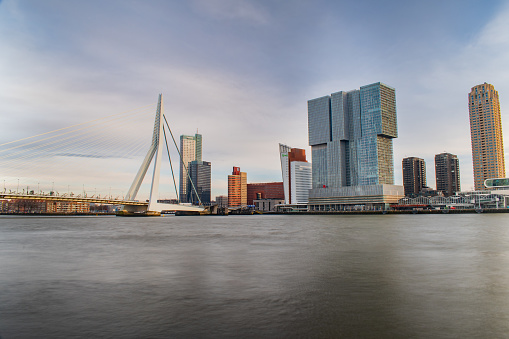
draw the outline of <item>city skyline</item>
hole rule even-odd
[[[0,143],[11,141],[152,103],[156,93],[164,92],[166,113],[176,135],[184,134],[191,128],[198,128],[207,139],[204,151],[214,166],[212,173],[212,196],[227,194],[226,175],[234,163],[250,173],[250,182],[279,181],[280,169],[277,148],[279,142],[310,150],[307,146],[306,101],[335,89],[349,90],[380,80],[397,89],[399,136],[394,142],[395,184],[402,184],[400,161],[405,157],[416,155],[431,164],[436,153],[447,152],[456,154],[460,162],[462,191],[473,189],[473,169],[466,94],[473,86],[486,82],[493,84],[500,94],[502,129],[506,136],[509,124],[509,82],[505,65],[509,56],[509,3],[505,1],[490,1],[488,6],[472,1],[432,2],[413,4],[400,1],[383,5],[373,1],[339,4],[332,2],[300,2],[294,5],[261,1],[193,1],[186,3],[97,2],[77,3],[48,2],[30,3],[0,1],[0,41],[3,47],[0,63],[3,76],[0,80],[0,122],[4,128]],[[426,174],[431,187],[435,182],[435,174],[430,165]],[[135,173],[122,175],[129,182]],[[337,32],[349,32],[338,40]],[[78,189],[84,184],[80,179],[74,186]],[[491,62],[483,62],[488,53]],[[374,30],[382,24],[384,30]]]

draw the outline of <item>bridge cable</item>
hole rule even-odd
[[[27,146],[32,144],[50,139],[60,136],[72,133],[98,125],[100,125],[100,123],[96,123],[86,127],[84,127],[66,132],[42,139],[34,141],[24,144],[16,146],[6,149],[0,151],[1,152],[5,152],[14,149]],[[29,139],[48,134],[78,126],[91,123],[100,120],[107,119],[105,118],[101,118],[84,123],[71,126],[52,131],[29,137],[5,143],[0,145],[1,148],[1,146],[21,141]],[[116,121],[111,121],[114,122]]]
[[[146,113],[138,109],[125,112],[48,132],[2,144],[0,146],[16,143],[27,140],[24,144],[2,150],[0,152],[12,151],[18,148],[15,152],[0,155],[2,171],[8,166],[10,171],[14,170],[18,177],[28,170],[34,171],[39,168],[55,168],[59,171],[62,167],[59,162],[48,160],[53,157],[82,158],[129,158],[136,155],[142,147],[139,138],[131,138],[124,140],[123,136],[114,136],[110,129],[111,125],[118,128]],[[118,145],[118,141],[122,146],[120,150],[113,150],[110,146]],[[66,165],[68,169],[79,165],[71,162]],[[116,117],[121,114],[128,119],[120,120]],[[27,158],[31,160],[29,165],[22,162]],[[44,137],[36,141],[32,141],[40,136]],[[44,162],[33,162],[37,158]],[[76,168],[83,169],[82,165]],[[102,123],[96,122],[102,119]],[[21,146],[24,150],[18,150]],[[58,135],[48,136],[57,133]],[[73,133],[73,138],[69,135]]]
[[[30,144],[37,143],[50,139],[54,139],[44,144],[37,144],[32,147],[13,153],[9,153],[4,155],[0,155],[0,159],[6,159],[10,158],[14,160],[18,160],[40,154],[50,154],[50,156],[68,156],[70,155],[65,153],[67,145],[75,152],[87,150],[96,146],[101,146],[101,150],[109,150],[109,144],[102,141],[108,138],[111,140],[110,136],[105,134],[100,133],[102,128],[104,130],[109,130],[109,126],[103,124],[97,131],[83,132],[63,138],[57,139],[56,138],[69,133],[73,132],[73,131],[65,133],[40,140],[21,145],[16,147],[24,147]],[[89,137],[94,134],[103,135],[99,138],[93,139]],[[88,139],[80,139],[75,137],[79,135],[88,137]],[[51,150],[59,150],[59,153],[50,153]],[[96,158],[101,158],[108,157],[108,155],[101,155]],[[118,127],[120,124],[116,121],[111,121]],[[15,157],[16,155],[23,154],[21,153],[27,154],[24,156]],[[37,149],[41,149],[40,151],[32,152]],[[45,147],[50,145],[56,145],[51,147]],[[115,142],[117,141],[110,141],[110,144]],[[26,153],[29,151],[33,151],[30,153]],[[93,125],[86,128],[91,128]],[[74,131],[77,131],[82,129],[79,129]]]
[[[101,120],[120,115],[124,114],[128,112],[134,111],[134,108],[133,110],[119,113],[112,115],[106,117],[100,118],[86,122],[69,126],[55,130],[47,132],[32,136],[12,141],[1,144],[0,143],[0,147],[9,144],[14,143],[25,140],[48,134],[78,126],[82,125]],[[141,108],[149,107],[154,105],[152,104],[144,106],[140,107]]]
[[[194,191],[198,199],[200,204],[199,206],[203,206],[203,205],[195,187],[193,181],[190,176],[186,166],[184,163],[182,155],[178,147],[170,127],[169,126],[169,125],[164,114],[163,113],[163,117],[165,122],[167,126],[175,146],[179,155],[181,163],[182,163],[188,177],[190,181]]]
[[[76,135],[84,135],[88,139],[68,137],[62,138],[63,134],[68,134],[68,132],[55,136],[37,141],[39,142],[49,139],[54,140],[43,144],[35,145],[30,148],[10,154],[0,155],[0,159],[5,159],[2,162],[3,167],[10,162],[12,169],[22,170],[28,168],[25,163],[21,163],[22,160],[28,158],[34,159],[35,155],[41,158],[48,158],[57,156],[72,157],[89,157],[89,154],[80,154],[81,152],[86,153],[91,149],[95,150],[94,158],[109,158],[113,157],[117,154],[121,155],[121,158],[129,158],[138,152],[141,148],[141,142],[139,145],[137,140],[132,139],[127,143],[122,141],[123,149],[115,153],[107,152],[105,155],[103,150],[107,150],[111,151],[110,145],[115,144],[120,138],[111,139],[109,134],[106,138],[106,134],[100,130],[110,130],[108,125],[102,124],[100,129],[95,131],[91,131],[86,133],[82,132]],[[108,122],[117,127],[132,119],[132,117],[120,123],[117,120]],[[33,170],[40,165],[32,162],[31,163],[29,169]],[[24,146],[35,143],[31,142],[20,146]],[[111,140],[108,142],[104,142],[107,137]],[[51,167],[58,166],[55,162]],[[42,148],[49,145],[54,145],[54,146]],[[96,124],[88,127],[89,129]],[[95,135],[99,136],[99,138],[93,136]],[[99,150],[96,148],[100,146]]]
[[[171,171],[174,184],[177,201],[179,201],[179,197],[175,179],[171,158],[168,145],[165,129],[163,127],[163,133],[165,141],[166,147],[167,152],[169,160]]]

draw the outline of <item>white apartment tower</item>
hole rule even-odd
[[[281,163],[283,184],[285,199],[285,204],[306,204],[308,201],[308,192],[312,187],[312,168],[310,163],[306,161],[305,150],[302,149],[292,148],[286,145],[279,144],[280,157]]]

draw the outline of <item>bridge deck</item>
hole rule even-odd
[[[45,195],[17,194],[12,194],[0,193],[0,199],[14,199],[37,200],[55,201],[72,202],[83,202],[104,204],[121,205],[144,206],[148,206],[148,202],[133,201],[119,200],[114,199],[86,197],[68,196]]]

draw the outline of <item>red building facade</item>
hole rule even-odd
[[[239,167],[233,167],[232,175],[228,175],[228,207],[238,207],[247,205],[247,175],[245,172],[241,172]]]
[[[255,183],[247,184],[247,205],[253,205],[253,200],[260,199],[284,199],[284,193],[283,182],[273,182],[269,183]]]

